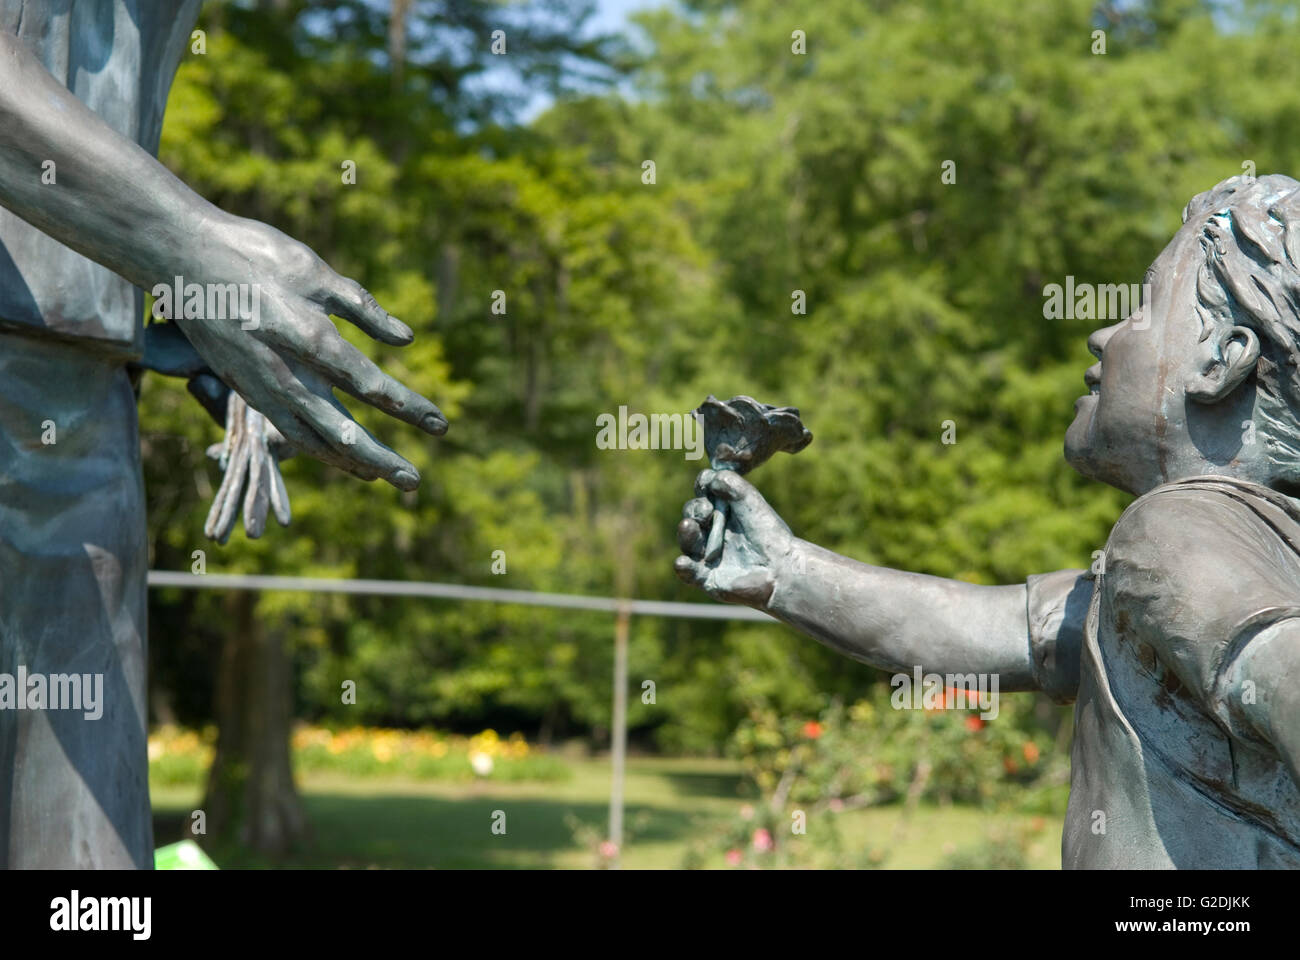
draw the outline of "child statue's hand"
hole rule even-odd
[[[701,587],[715,599],[762,608],[768,603],[778,578],[787,572],[795,541],[789,528],[754,487],[735,471],[706,469],[698,475],[695,487],[697,498],[687,502],[684,508],[684,518],[678,526],[678,539],[683,554],[675,560],[675,570],[681,580]],[[728,502],[723,548],[716,562],[709,564],[704,559],[710,529],[717,514],[710,501],[711,497]]]

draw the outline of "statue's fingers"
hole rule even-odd
[[[331,324],[314,341],[312,350],[302,358],[330,382],[357,398],[383,411],[393,417],[411,424],[434,436],[441,436],[447,432],[448,421],[436,405],[384,372],[363,353],[344,339]]]
[[[226,505],[230,498],[230,491],[233,481],[233,477],[230,469],[225,469],[205,522],[204,530],[205,536],[218,541],[222,539],[220,531],[222,517],[226,510]],[[228,459],[225,467],[231,466]]]
[[[685,583],[697,586],[704,586],[710,571],[704,564],[686,556],[678,556],[674,563],[674,570],[679,579]]]
[[[708,471],[711,475],[704,481],[705,491],[701,495],[710,495],[718,499],[733,502],[740,502],[749,498],[751,494],[756,492],[754,487],[737,472],[730,470],[721,470],[717,471]]]
[[[419,486],[419,471],[412,463],[379,442],[351,417],[346,407],[334,396],[331,384],[307,365],[272,354],[267,363],[276,382],[275,392],[255,382],[256,392],[249,398],[256,409],[273,422],[285,437],[300,451],[366,480],[383,478],[401,490],[413,490]]]
[[[231,505],[237,499],[223,492],[221,496],[214,500],[205,525],[205,535],[214,541],[223,545],[227,542],[234,525],[234,515]]]
[[[240,398],[239,394],[232,390],[227,394],[226,405],[225,432],[221,444],[220,454],[218,458],[221,467],[224,471],[228,463],[229,455],[233,445],[233,434],[237,432],[238,426],[242,422],[242,418],[239,414],[238,409]]]
[[[217,526],[224,504],[224,487],[219,489],[211,504],[204,525],[204,535],[210,539],[217,540]]]
[[[259,538],[264,529],[269,499],[269,493],[264,483],[264,468],[269,456],[266,447],[262,415],[249,406],[246,415],[246,441],[249,447],[248,462],[248,480],[243,501],[243,515],[246,534],[253,539]]]
[[[222,544],[227,541],[233,529],[237,516],[237,509],[240,501],[239,490],[232,487],[224,492],[220,500],[221,508],[210,530],[205,530],[208,536]]]
[[[695,520],[702,526],[709,522],[714,512],[714,507],[710,500],[704,497],[698,497],[686,502],[683,508],[683,518]]]
[[[709,490],[709,485],[717,471],[710,469],[705,469],[698,474],[695,481],[695,493],[698,498],[707,498]]]
[[[254,452],[250,462],[250,474],[243,506],[243,515],[245,531],[249,538],[255,539],[261,536],[265,528],[270,496],[269,491],[269,480],[265,459],[267,455],[264,450]]]
[[[334,274],[329,277],[330,283],[325,299],[330,312],[351,322],[377,340],[394,346],[404,346],[413,340],[414,334],[408,326],[389,314],[380,306],[372,295],[355,281]]]
[[[323,396],[300,386],[301,391],[296,398],[299,413],[327,445],[327,452],[318,455],[321,459],[366,480],[383,478],[400,490],[408,491],[418,488],[420,476],[418,469],[409,461],[381,443],[353,419],[345,407],[326,389]]]
[[[221,462],[223,469],[227,469],[237,450],[244,444],[247,430],[247,418],[248,404],[240,394],[232,390],[229,397],[227,410],[226,433],[226,439],[227,445]]]
[[[226,474],[219,494],[223,499],[223,506],[214,528],[214,534],[208,534],[224,544],[233,528],[241,498],[242,489],[248,472],[249,447],[246,436],[241,434],[227,464]]]
[[[277,460],[273,458],[267,463],[267,472],[270,480],[269,493],[271,508],[277,520],[281,526],[288,526],[291,521],[291,513],[288,492],[278,466]]]
[[[706,544],[706,537],[702,530],[699,522],[693,519],[687,518],[681,521],[677,528],[678,542],[683,554],[697,560],[703,558]]]
[[[709,564],[716,564],[720,559],[723,547],[727,520],[730,509],[725,499],[720,499],[715,508],[715,513],[710,525],[708,536],[703,555],[703,560]]]
[[[268,396],[259,405],[259,409],[268,423],[273,416],[276,422],[271,424],[285,441],[284,447],[277,445],[271,448],[280,456],[282,449],[302,452],[325,462],[333,462],[330,448],[307,421],[298,415],[290,405]],[[273,441],[268,436],[268,445]]]

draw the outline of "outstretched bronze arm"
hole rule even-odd
[[[117,133],[52,77],[17,38],[0,32],[0,205],[71,248],[147,290],[181,277],[186,285],[247,285],[258,298],[257,322],[176,315],[176,321],[211,370],[270,420],[295,447],[364,479],[383,478],[403,490],[415,489],[420,479],[416,467],[361,429],[331,391],[336,387],[437,437],[446,431],[447,422],[435,404],[388,376],[340,335],[328,316],[342,316],[385,344],[404,345],[413,340],[412,330],[384,310],[358,283],[338,275],[306,246],[264,223],[229,215],[197,195],[140,146]],[[55,183],[41,182],[44,162],[55,162]]]
[[[885,670],[908,673],[917,665],[936,672],[997,674],[1001,691],[1042,689],[1061,701],[1071,699],[1077,686],[1080,643],[1090,584],[1080,571],[1064,571],[1031,581],[1032,585],[984,586],[867,565],[794,537],[788,527],[750,483],[734,472],[705,470],[696,481],[697,498],[688,502],[678,532],[682,553],[675,565],[680,579],[698,585],[720,601],[745,604],[764,611],[850,657]],[[724,547],[716,564],[704,560],[708,532],[716,513],[709,498],[728,501]]]

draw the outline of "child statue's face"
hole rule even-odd
[[[1066,433],[1065,452],[1068,463],[1085,475],[1139,495],[1165,482],[1205,474],[1235,475],[1267,483],[1267,477],[1256,476],[1259,458],[1243,458],[1243,421],[1253,418],[1254,380],[1246,381],[1246,366],[1252,369],[1259,345],[1252,332],[1236,326],[1232,334],[1200,341],[1201,323],[1196,311],[1196,277],[1205,257],[1198,243],[1205,217],[1190,219],[1153,263],[1147,275],[1150,302],[1120,322],[1092,333],[1088,349],[1101,360],[1084,374],[1091,393],[1076,402],[1076,417]],[[1230,362],[1216,364],[1213,351],[1216,343]]]

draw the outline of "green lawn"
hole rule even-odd
[[[470,783],[346,777],[316,773],[299,780],[314,836],[310,849],[275,865],[317,868],[582,868],[594,865],[595,857],[574,834],[573,817],[602,832],[608,820],[609,760],[570,760],[573,777],[567,781],[507,783],[488,780]],[[743,801],[736,766],[721,760],[633,758],[629,760],[625,794],[630,835],[621,862],[627,868],[679,868],[692,845],[706,845],[715,825],[735,817]],[[881,865],[894,868],[939,867],[951,854],[971,851],[1000,829],[1023,827],[1032,831],[1028,861],[1036,868],[1060,868],[1060,817],[990,813],[966,807],[919,808],[903,828],[899,806],[838,813],[836,821],[849,845],[870,846],[890,837],[891,852]],[[200,796],[197,787],[153,786],[156,840],[158,846],[177,840]],[[270,866],[248,856],[214,855],[221,867]],[[506,834],[494,836],[490,827],[495,810],[506,812]],[[725,866],[720,853],[706,865]]]

